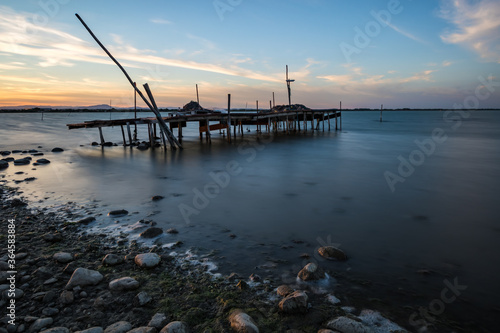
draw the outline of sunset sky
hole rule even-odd
[[[316,108],[338,107],[340,100],[346,108],[378,108],[382,104],[387,108],[452,108],[458,105],[485,108],[500,108],[500,0],[444,0],[440,1],[378,0],[341,1],[335,0],[210,0],[172,1],[168,0],[124,1],[67,0],[4,0],[0,5],[0,106],[35,105],[85,106],[99,104],[127,107],[133,106],[133,90],[118,68],[97,45],[74,15],[78,13],[139,85],[149,83],[160,107],[177,107],[196,99],[195,83],[199,85],[201,104],[206,107],[226,107],[227,93],[232,93],[233,107],[254,107],[257,99],[262,107],[268,107],[274,91],[277,104],[286,104],[285,66],[289,65],[291,78],[296,80],[292,85],[292,102]]]

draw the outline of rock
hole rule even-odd
[[[103,259],[103,265],[108,266],[114,266],[123,263],[125,259],[123,258],[125,257],[114,254],[107,254]]]
[[[9,151],[1,151],[0,154],[3,156],[7,156],[11,154],[11,152]]]
[[[158,266],[161,260],[161,258],[158,254],[154,253],[143,253],[145,254],[140,254],[135,257],[134,261],[139,267],[146,268],[152,268]]]
[[[99,143],[94,141],[94,142],[91,143],[92,146],[98,146],[99,144]]]
[[[60,263],[68,263],[72,261],[73,259],[73,255],[69,253],[65,252],[58,252],[53,255],[53,259]]]
[[[163,232],[164,231],[160,228],[156,227],[151,227],[147,229],[140,234],[140,237],[147,238],[153,238],[158,236],[162,234]]]
[[[15,288],[14,291],[14,296],[13,298],[17,300],[24,296],[24,291],[18,288]],[[9,289],[5,290],[4,290],[2,294],[3,295],[3,299],[6,300],[13,297],[10,297],[9,294],[13,292]]]
[[[64,150],[64,149],[57,147],[54,148],[50,151],[53,152],[63,152]]]
[[[43,329],[48,327],[53,323],[53,319],[49,317],[47,318],[40,318],[34,321],[32,325],[30,326],[29,331],[30,333],[33,332],[38,332]]]
[[[43,158],[41,159],[37,159],[36,162],[37,163],[41,165],[45,164],[49,164],[50,162],[50,160]]]
[[[128,333],[156,333],[157,331],[157,329],[153,327],[140,327],[133,329],[127,332]]]
[[[241,290],[243,290],[248,289],[248,285],[245,281],[241,280],[239,280],[238,284],[237,282],[237,287]]]
[[[149,149],[150,145],[147,143],[144,142],[140,143],[137,147],[137,149],[141,150],[145,150]]]
[[[259,330],[254,321],[249,315],[245,313],[240,310],[236,310],[230,315],[229,319],[231,327],[235,332],[240,333],[259,333]]]
[[[95,217],[90,216],[85,218],[84,218],[77,221],[74,223],[80,224],[84,224],[86,225],[95,221],[96,220]]]
[[[56,232],[56,233],[53,234],[49,233],[43,235],[43,239],[48,242],[54,243],[59,242],[63,240],[63,238],[61,234]]]
[[[101,145],[104,147],[110,147],[114,145],[113,142],[105,142]]]
[[[279,304],[279,308],[281,312],[288,313],[302,313],[307,311],[307,302],[308,298],[307,294],[303,291],[295,291],[284,298]]]
[[[158,195],[156,195],[152,197],[152,201],[158,201],[164,199],[164,196]]]
[[[123,277],[114,280],[109,283],[109,286],[110,290],[115,291],[128,291],[137,289],[139,286],[139,282],[134,279],[130,277]]]
[[[124,333],[129,331],[132,329],[132,325],[129,322],[125,321],[119,321],[107,327],[104,331],[104,333]]]
[[[93,327],[85,330],[74,332],[77,333],[103,333],[103,328],[101,327]]]
[[[287,285],[282,285],[277,288],[277,294],[280,296],[285,297],[290,294],[293,293],[293,289],[291,288]]]
[[[174,321],[165,326],[160,332],[161,333],[188,333],[190,332],[188,327],[186,323],[179,321]]]
[[[49,285],[57,282],[58,280],[58,279],[54,277],[52,278],[51,278],[43,282],[44,285]]]
[[[25,206],[28,204],[20,199],[16,198],[12,200],[11,199],[10,206],[13,207],[18,207]]]
[[[64,327],[55,327],[43,331],[40,333],[70,333],[70,330],[68,328]]]
[[[8,167],[9,167],[9,163],[7,161],[1,160],[0,161],[0,169],[4,169]]]
[[[318,266],[314,263],[309,263],[298,273],[298,277],[302,280],[304,281],[308,281],[319,280],[325,278],[325,274],[323,270]]]
[[[79,267],[75,270],[65,288],[67,289],[71,289],[76,286],[82,286],[80,287],[91,285],[96,285],[104,279],[103,275],[97,271],[87,269]]]
[[[134,297],[134,304],[138,305],[139,306],[143,306],[151,302],[152,301],[152,297],[146,292],[142,291]]]
[[[27,177],[29,178],[25,178],[24,181],[28,182],[33,181],[37,179],[36,177]]]
[[[329,329],[321,329],[316,333],[338,333],[338,331],[334,331]]]
[[[44,308],[42,311],[42,313],[43,315],[48,317],[53,316],[59,313],[59,310],[56,308],[52,308],[48,307],[50,308]]]
[[[148,324],[149,327],[154,327],[158,329],[160,329],[164,327],[167,323],[167,318],[165,314],[163,313],[156,313],[152,318]]]
[[[327,327],[331,329],[339,331],[343,333],[375,333],[370,327],[365,326],[362,322],[352,319],[348,317],[343,316],[335,319],[327,323]]]
[[[73,303],[74,301],[74,295],[72,291],[65,290],[67,291],[62,291],[59,297],[59,302],[64,305],[68,305]]]
[[[127,215],[128,213],[128,211],[124,209],[119,209],[121,210],[114,210],[109,212],[108,215],[109,216],[118,216]]]
[[[175,228],[171,228],[166,231],[168,234],[177,234],[179,233]]]
[[[30,164],[30,160],[26,158],[22,158],[24,159],[18,159],[14,160],[14,165],[26,165]]]
[[[253,273],[249,276],[249,280],[253,282],[257,282],[261,281],[261,277],[258,275]]]
[[[347,260],[347,257],[343,251],[339,249],[332,246],[324,246],[322,247],[321,247],[317,250],[320,255],[325,258],[331,260],[336,260],[343,261]]]

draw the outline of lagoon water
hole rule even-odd
[[[253,273],[288,282],[306,262],[315,261],[337,277],[336,294],[344,295],[343,302],[363,298],[382,299],[384,304],[412,313],[408,308],[427,307],[442,295],[446,280],[461,285],[460,296],[435,313],[439,316],[448,316],[462,322],[479,321],[479,332],[491,327],[495,313],[500,312],[500,205],[500,111],[384,111],[384,122],[379,122],[379,112],[347,111],[343,113],[343,131],[320,131],[291,135],[257,135],[253,127],[230,144],[214,131],[211,145],[199,141],[196,124],[190,125],[184,132],[184,151],[165,152],[161,149],[143,151],[122,147],[120,128],[103,128],[105,140],[116,142],[120,146],[103,148],[89,146],[90,142],[99,141],[97,129],[68,131],[65,124],[82,122],[86,120],[133,117],[126,113],[45,113],[42,122],[40,114],[0,114],[0,150],[33,149],[40,145],[52,163],[32,170],[32,166],[12,166],[0,172],[9,186],[20,186],[24,196],[36,205],[64,212],[67,202],[86,207],[80,212],[102,213],[90,228],[106,233],[125,231],[140,219],[152,219],[163,229],[176,228],[180,234],[164,236],[165,243],[183,240],[185,249],[193,247],[204,253],[210,253],[222,273],[237,272],[244,277]],[[317,247],[330,244],[340,247],[350,257],[346,263],[327,262],[314,255]],[[124,218],[110,218],[105,215],[109,210],[122,208],[132,213]],[[65,148],[62,154],[50,153],[50,149],[57,146]],[[30,176],[38,178],[32,182],[13,183]],[[152,202],[153,195],[165,196],[163,200]],[[310,260],[299,258],[302,253],[310,253]],[[146,137],[145,129],[140,127],[139,137]]]

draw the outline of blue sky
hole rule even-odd
[[[434,1],[398,0],[376,1],[298,0],[279,1],[241,0],[173,1],[166,0],[134,1],[55,0],[7,0],[0,3],[0,82],[3,88],[0,100],[2,106],[31,104],[54,105],[89,105],[111,103],[117,106],[133,106],[133,91],[123,75],[92,39],[74,15],[78,13],[139,84],[149,83],[160,107],[180,106],[196,98],[195,84],[199,84],[201,104],[206,107],[225,107],[228,93],[232,93],[233,107],[254,106],[256,100],[267,107],[274,91],[277,104],[286,104],[285,65],[289,65],[291,78],[296,80],[292,85],[292,102],[316,108],[337,107],[340,100],[346,108],[368,107],[376,108],[383,104],[387,108],[452,108],[458,105],[500,109],[500,2],[496,0],[448,0]]]

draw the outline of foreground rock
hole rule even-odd
[[[114,254],[107,254],[103,259],[103,265],[108,266],[114,266],[123,263],[125,259],[123,258],[125,257]]]
[[[69,290],[77,286],[81,287],[91,285],[96,285],[104,279],[103,275],[97,271],[87,269],[79,267],[75,270],[65,288]]]
[[[236,310],[230,315],[229,320],[232,329],[237,333],[259,333],[259,330],[253,319],[249,315],[245,313],[240,310]]]
[[[10,164],[6,161],[2,160],[0,160],[0,169],[4,169],[8,167],[9,165]]]
[[[303,291],[295,291],[284,298],[279,304],[279,310],[285,313],[303,313],[307,311],[307,304],[308,298],[307,294]]]
[[[40,333],[70,333],[70,330],[68,328],[64,327],[55,327],[43,331]]]
[[[59,253],[55,253],[53,257],[54,260],[60,263],[68,263],[72,261],[73,260],[73,256],[69,253],[65,252],[57,252]]]
[[[174,321],[165,326],[160,332],[161,333],[189,333],[190,331],[186,323],[179,321]]]
[[[143,253],[145,254],[140,254],[135,257],[134,261],[139,267],[144,268],[152,268],[158,266],[161,260],[161,258],[158,254],[154,253]]]
[[[53,323],[53,319],[49,317],[47,318],[40,318],[34,321],[32,325],[30,326],[29,331],[30,332],[38,332],[43,329],[48,327]]]
[[[332,246],[323,246],[325,247],[321,247],[318,249],[318,253],[323,257],[330,260],[334,260],[343,261],[347,260],[347,257],[343,251],[339,249]]]
[[[309,263],[298,273],[298,277],[303,281],[310,281],[319,280],[325,278],[325,274],[323,270],[318,266],[314,263]]]
[[[328,328],[339,331],[343,333],[375,333],[370,327],[365,326],[362,322],[343,316],[344,317],[339,317],[329,322],[327,325]]]
[[[108,213],[108,216],[120,216],[127,215],[128,213],[128,211],[124,209],[119,209],[121,210],[113,210]]]
[[[104,331],[104,333],[124,333],[129,331],[132,329],[132,325],[129,322],[125,321],[119,321],[107,327]]]
[[[137,289],[139,286],[139,282],[134,279],[130,277],[123,277],[114,280],[109,283],[109,286],[110,290],[115,291],[128,291]]]

